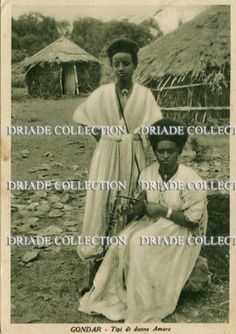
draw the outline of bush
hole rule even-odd
[[[190,140],[190,144],[194,153],[195,153],[195,156],[193,160],[197,162],[201,162],[204,161],[204,155],[206,152],[207,148],[200,143],[198,138],[196,137],[191,137]]]
[[[22,61],[26,56],[26,53],[18,49],[13,49],[12,52],[12,62],[14,63]]]
[[[25,80],[24,69],[22,63],[14,63],[12,66],[12,87],[17,88],[25,88],[26,86]]]
[[[12,88],[24,88],[26,87],[25,80],[15,78],[15,79],[12,80]]]
[[[19,102],[24,101],[30,98],[28,94],[27,93],[27,89],[25,88],[13,88],[11,92],[11,97],[12,101],[17,101]]]

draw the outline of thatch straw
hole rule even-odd
[[[78,62],[87,62],[100,63],[97,59],[88,53],[77,45],[71,41],[64,37],[62,37],[57,40],[40,51],[31,57],[24,61],[24,65],[26,70],[39,63],[45,62],[50,63],[73,62],[71,61]]]
[[[230,7],[225,5],[223,6],[212,6],[192,20],[184,24],[174,31],[160,38],[151,44],[141,49],[139,57],[140,60],[136,75],[138,81],[148,85],[152,82],[158,83],[161,78],[176,77],[180,77],[177,79],[189,78],[191,82],[195,81],[198,76],[209,71],[209,68],[217,68],[221,69],[230,65]]]

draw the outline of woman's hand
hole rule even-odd
[[[138,219],[145,215],[146,213],[146,208],[145,201],[143,200],[139,200],[132,204],[132,208],[128,214],[127,217],[129,222],[134,219]]]
[[[146,211],[146,207],[145,202],[144,200],[140,200],[136,202],[133,205],[133,209],[132,213],[135,217],[139,217],[144,215]]]
[[[148,202],[150,203],[146,204],[146,211],[148,216],[153,217],[165,217],[167,213],[168,208],[160,204],[152,202]]]
[[[117,206],[116,210],[118,214],[124,216],[128,215],[133,212],[133,208],[132,204],[128,204],[127,203]]]
[[[98,143],[101,137],[101,130],[97,129],[96,128],[97,133],[95,134],[93,134],[93,136]]]

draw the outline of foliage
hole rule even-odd
[[[42,14],[35,12],[30,13],[21,15],[18,19],[12,19],[12,47],[14,51],[12,61],[14,62],[22,60],[26,56],[30,56],[37,52],[41,49],[45,47],[57,39],[60,35],[59,31],[67,32],[68,27],[69,23],[67,21],[57,22],[54,18],[47,16],[43,16]]]
[[[70,34],[69,23],[67,20],[62,20],[64,21],[58,21],[56,22],[57,28],[58,31],[61,36],[64,36],[69,37]]]
[[[79,90],[80,94],[87,94],[89,93],[99,86],[99,82],[101,77],[101,73],[99,64],[89,63],[76,63],[77,76],[79,80]]]
[[[209,84],[209,87],[213,95],[220,96],[223,94],[223,89],[228,87],[227,81],[223,72],[220,71],[222,70],[214,70],[208,74],[204,79],[203,82]]]
[[[140,46],[138,47],[142,47],[149,43],[154,37],[152,36],[148,27],[144,25],[138,25],[124,20],[122,21],[111,21],[106,24],[105,37],[105,42],[106,40],[105,46],[108,46],[109,43],[116,38],[121,37],[126,37],[131,39],[135,41]]]
[[[17,88],[13,87],[11,93],[11,97],[12,101],[16,101],[19,102],[24,101],[30,98],[30,97],[27,93],[27,89],[25,88]]]
[[[18,63],[16,63],[12,65],[12,73],[11,77],[12,85],[13,88],[24,88],[26,87],[24,74],[23,71],[22,66]]]
[[[87,51],[96,56],[104,55],[106,49],[110,42],[117,38],[121,37],[125,37],[130,38],[136,41],[140,47],[143,47],[156,38],[156,37],[151,34],[150,29],[150,24],[146,23],[139,24],[131,23],[126,20],[118,21],[114,20],[107,22],[103,22],[99,20],[89,17],[90,18],[79,18],[73,22],[73,27],[71,35],[71,39],[78,44]]]
[[[157,20],[152,17],[147,19],[143,21],[142,21],[140,25],[147,28],[153,36],[159,37],[163,36],[163,32],[160,28],[159,24],[158,24]]]
[[[204,155],[206,152],[206,147],[202,145],[199,141],[197,137],[191,137],[190,144],[194,153],[195,153],[194,161],[199,162],[204,161]]]
[[[100,84],[106,84],[114,81],[115,79],[115,77],[113,71],[112,71],[110,63],[107,57],[104,56],[99,58],[100,59],[101,67],[101,77]]]
[[[151,19],[146,20],[139,24],[132,23],[125,20],[118,21],[114,20],[106,22],[91,17],[77,18],[73,23],[72,31],[70,33],[69,22],[65,20],[57,21],[53,17],[45,16],[37,12],[29,12],[31,13],[21,15],[18,19],[12,18],[12,44],[13,54],[12,61],[17,62],[22,60],[27,56],[31,56],[54,41],[61,36],[66,36],[88,52],[96,56],[104,56],[106,48],[111,41],[120,37],[126,37],[135,40],[141,48],[146,45],[158,37],[162,35],[162,33],[157,22]],[[158,33],[152,33],[156,31]]]
[[[14,63],[22,61],[27,55],[28,54],[24,53],[26,52],[19,49],[13,49],[12,52],[12,62]]]
[[[60,78],[60,65],[55,63],[51,64],[42,64],[35,66],[32,70],[27,73],[26,77],[26,81],[28,88],[28,92],[30,96],[35,97],[39,96],[46,98],[53,96],[57,97],[61,95]]]
[[[14,79],[16,80],[12,81],[12,87],[17,88],[25,88],[26,85],[25,84],[24,79],[23,81],[20,77],[19,79]]]
[[[73,22],[73,26],[71,34],[71,39],[77,44],[88,52],[95,56],[100,52],[101,46],[102,44],[103,46],[103,26],[104,24],[99,20],[89,17],[88,18],[84,18],[78,19]]]

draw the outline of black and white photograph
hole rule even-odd
[[[141,1],[135,2],[67,1],[58,2],[18,1],[3,2],[1,6],[1,181],[1,288],[1,333],[142,333],[169,332],[176,334],[198,332],[210,334],[233,333],[235,322],[235,261],[236,232],[233,222],[236,185],[234,147],[236,143],[234,61],[235,45],[233,19],[235,12],[234,2]]]

